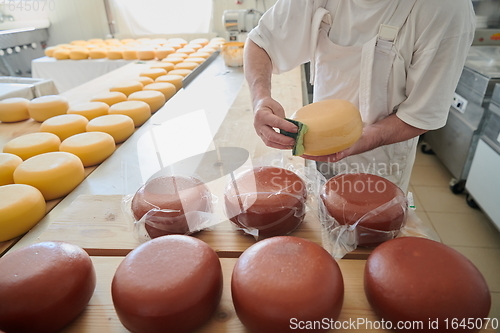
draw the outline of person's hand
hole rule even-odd
[[[254,127],[257,133],[265,144],[270,147],[280,149],[292,149],[296,141],[294,139],[281,134],[275,131],[275,128],[284,130],[289,132],[296,133],[298,129],[297,126],[284,119],[285,113],[282,106],[275,100],[270,97],[264,97],[264,98],[257,100],[254,107],[255,112],[254,121]]]

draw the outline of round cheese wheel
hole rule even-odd
[[[475,266],[464,256],[452,248],[440,243],[428,239],[413,237],[402,237],[385,242],[372,251],[367,261],[365,268],[364,282],[367,299],[378,316],[391,323],[396,327],[396,321],[423,322],[423,329],[417,330],[424,332],[477,332],[476,325],[471,329],[464,328],[452,329],[450,320],[457,320],[458,323],[470,320],[477,324],[476,319],[480,320],[487,317],[491,306],[491,297],[485,279]],[[429,327],[430,322],[436,322],[436,328]],[[445,322],[448,321],[448,330]]]
[[[19,165],[14,172],[14,181],[18,184],[26,184],[36,187],[43,195],[46,201],[62,197],[69,193],[79,184],[83,181],[85,174],[83,165],[81,161],[76,155],[65,152],[51,152],[49,153],[41,154],[28,159]]]
[[[143,84],[138,81],[131,80],[131,81],[124,82],[117,84],[110,88],[111,93],[112,92],[120,92],[126,95],[127,96],[134,92],[143,90]]]
[[[119,114],[112,114],[99,117],[92,119],[87,125],[86,130],[89,132],[104,132],[110,134],[114,139],[116,143],[120,143],[124,141],[134,133],[135,129],[134,123],[132,119],[128,116]]]
[[[91,101],[94,102],[103,102],[110,106],[117,103],[122,102],[127,100],[127,95],[121,92],[117,91],[110,91],[112,92],[108,92],[102,93],[93,97],[92,97]]]
[[[204,183],[198,179],[193,177],[179,176],[163,176],[151,180],[137,191],[133,198],[131,207],[135,219],[139,220],[145,216],[145,228],[151,238],[172,234],[187,234],[192,233],[193,227],[197,221],[198,216],[185,216],[189,212],[209,212],[211,209],[211,197],[210,192]]]
[[[170,57],[170,56],[162,60],[162,62],[168,62],[174,64],[174,65],[180,63],[184,61],[184,58],[182,57]]]
[[[206,46],[208,47],[204,47],[198,50],[199,53],[207,53],[211,54],[215,52],[216,50],[216,48],[210,47]]]
[[[46,210],[46,203],[43,196],[39,190],[31,186],[22,184],[9,184],[0,186],[0,242],[6,241],[22,235],[31,229],[34,225],[40,221],[45,214]],[[1,302],[6,302],[3,298]]]
[[[161,68],[151,68],[149,69],[144,71],[140,73],[140,76],[143,76],[148,77],[154,80],[158,77],[167,74],[167,71]]]
[[[224,194],[226,212],[231,221],[247,232],[262,238],[288,234],[299,226],[305,215],[307,190],[304,181],[293,172],[282,168],[268,166],[255,168],[237,176],[234,182],[229,183]]]
[[[155,50],[155,57],[160,60],[164,59],[165,58],[170,54],[175,53],[175,49],[172,47],[167,46],[163,46]]]
[[[291,332],[290,323],[291,318],[295,318],[299,321],[320,321],[324,318],[335,321],[339,316],[343,304],[344,290],[343,278],[338,265],[331,255],[324,249],[315,243],[301,238],[286,236],[279,236],[260,241],[247,249],[239,258],[233,270],[231,285],[232,297],[236,312],[241,322],[252,332],[266,333],[283,332]],[[327,330],[315,330],[315,332],[322,332]]]
[[[183,84],[182,82],[184,77],[180,75],[176,75],[169,74],[158,77],[155,81],[156,82],[164,82],[173,84],[175,87],[176,91],[180,90],[183,86]]]
[[[123,51],[122,49],[114,48],[109,50],[108,49],[107,55],[108,59],[112,60],[123,59]]]
[[[186,40],[182,38],[178,37],[176,37],[168,39],[168,42],[174,44],[178,44],[182,46],[184,46],[188,44]]]
[[[102,59],[107,57],[107,50],[104,48],[94,48],[89,51],[89,58],[92,59]]]
[[[128,116],[133,120],[135,128],[143,124],[150,118],[151,114],[151,110],[148,104],[142,101],[138,101],[132,100],[134,101],[127,101],[118,103],[111,106],[108,111],[109,114],[120,114]]]
[[[24,160],[37,155],[45,153],[58,151],[61,141],[58,136],[52,133],[40,132],[22,135],[11,140],[4,145],[3,152],[17,155]]]
[[[174,69],[174,64],[167,62],[160,62],[162,63],[155,64],[150,67],[153,68],[161,68],[165,70],[168,74],[168,71],[170,71]]]
[[[0,122],[16,122],[25,120],[30,118],[29,114],[28,109],[29,100],[24,98],[8,98],[0,101]]]
[[[148,332],[191,332],[201,326],[211,318],[221,299],[223,279],[221,265],[216,253],[204,242],[192,237],[180,235],[172,235],[155,239],[141,245],[128,254],[117,269],[111,285],[111,290],[114,307],[121,322],[128,330],[139,333]]]
[[[89,56],[89,50],[85,48],[74,48],[73,50],[72,48],[69,54],[69,58],[73,60],[83,60],[88,58]]]
[[[71,136],[76,134],[85,132],[88,119],[82,115],[78,114],[66,114],[64,115],[56,116],[48,119],[43,122],[40,127],[40,132],[47,132],[52,133],[58,136],[61,141]]]
[[[0,329],[9,332],[20,332],[47,333],[58,332],[77,317],[84,310],[92,296],[96,285],[96,274],[91,260],[87,253],[78,246],[62,242],[42,242],[25,247],[7,254],[0,259],[0,298],[6,306],[0,307]]]
[[[190,42],[189,44],[188,42],[187,48],[190,48],[196,51],[200,49],[201,47],[202,49],[202,45],[197,43],[194,43]]]
[[[188,59],[192,57],[193,58],[205,58],[205,59],[210,57],[211,54],[206,52],[197,52],[190,54],[188,57]]]
[[[170,54],[164,59],[167,60],[173,58],[181,58],[185,59],[188,58],[188,54],[187,53],[183,53],[176,51],[175,53],[171,54]]]
[[[55,59],[60,60],[65,60],[70,59],[70,51],[71,50],[59,47],[58,47],[52,54]]]
[[[70,42],[70,45],[77,45],[84,46],[88,44],[89,44],[89,42],[84,40],[75,40]]]
[[[352,225],[357,223],[356,230],[358,245],[363,246],[375,246],[396,236],[405,221],[407,209],[407,201],[404,193],[397,185],[382,177],[376,175],[360,173],[362,174],[341,174],[330,179],[324,186],[321,197],[329,214],[338,222],[343,225],[348,224]]]
[[[197,52],[193,49],[194,48],[188,47],[187,46],[177,50],[176,53],[184,53],[189,54]]]
[[[144,91],[148,91],[152,90],[153,91],[157,91],[163,94],[166,101],[170,99],[176,93],[176,89],[174,85],[172,83],[166,82],[155,82],[144,87]]]
[[[128,60],[134,60],[138,59],[137,56],[137,50],[135,49],[124,49],[122,53],[123,59]]]
[[[185,77],[192,73],[192,70],[188,69],[175,69],[171,71],[170,71],[168,75],[179,75],[183,77]]]
[[[155,59],[155,49],[153,48],[146,48],[144,49],[138,49],[137,52],[137,58],[140,60],[151,60]]]
[[[180,63],[175,65],[175,70],[178,70],[183,69],[192,71],[193,70],[197,67],[198,67],[199,64],[195,62],[183,61],[185,62]]]
[[[194,58],[189,58],[184,62],[194,63],[199,64],[197,65],[201,64],[207,60],[205,58],[193,57]]]
[[[199,44],[203,46],[208,44],[209,42],[209,40],[205,38],[197,38],[192,40],[188,43],[191,44]]]
[[[96,165],[101,163],[109,157],[116,149],[114,138],[110,134],[103,132],[87,132],[74,135],[64,140],[60,146],[60,151],[71,153],[79,157],[85,167]]]
[[[301,108],[294,113],[291,118],[301,122],[308,126],[308,130],[304,137],[304,146],[305,150],[304,154],[314,156],[329,155],[343,150],[351,146],[361,137],[363,126],[359,111],[355,105],[345,100],[333,99],[312,103]]]
[[[81,115],[82,116],[89,120],[93,119],[100,116],[108,114],[109,105],[107,103],[103,102],[94,101],[94,102],[81,103],[70,107],[67,112],[69,114]]]
[[[56,46],[53,46],[45,48],[44,53],[45,55],[49,57],[53,57],[53,54],[57,48]]]
[[[23,160],[18,156],[13,154],[7,153],[0,153],[0,186],[14,183],[13,174],[16,168],[21,164]]]
[[[145,87],[148,84],[152,83],[155,81],[151,78],[146,76],[141,76],[137,78],[134,80],[141,82]]]
[[[110,38],[103,41],[107,44],[114,45],[120,45],[123,43],[118,39],[114,38]]]
[[[150,107],[152,113],[157,111],[166,103],[166,98],[163,92],[154,90],[145,89],[145,90],[133,93],[128,98],[128,100],[136,100],[146,102]]]
[[[30,117],[39,122],[42,122],[52,117],[59,115],[65,114],[69,108],[69,104],[67,100],[63,97],[56,95],[49,95],[32,99],[28,105],[28,110]]]
[[[122,39],[119,41],[123,44],[126,44],[135,42],[135,39],[132,39],[128,38],[126,39]]]

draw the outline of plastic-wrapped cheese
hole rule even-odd
[[[185,77],[192,73],[192,70],[188,69],[175,69],[171,71],[170,71],[168,75],[179,75]]]
[[[317,156],[329,155],[343,150],[351,146],[361,137],[363,125],[359,111],[355,105],[345,100],[334,99],[309,104],[296,111],[291,118],[303,123],[308,126],[308,130],[304,137],[304,146],[306,155]]]
[[[199,64],[195,62],[184,61],[184,62],[175,65],[175,70],[181,69],[194,70]]]
[[[82,115],[76,114],[67,114],[50,118],[43,122],[40,127],[40,132],[47,132],[52,133],[58,136],[61,141],[71,136],[76,134],[85,132],[88,119]]]
[[[65,60],[70,59],[70,51],[71,50],[59,47],[58,47],[52,54],[55,59],[60,60]]]
[[[124,141],[134,133],[135,129],[134,123],[132,119],[128,116],[119,114],[112,114],[95,118],[88,123],[86,129],[89,133],[95,131],[108,133],[113,137],[116,143],[120,143]]]
[[[87,305],[94,292],[96,281],[95,271],[91,259],[85,251],[76,245],[62,242],[42,242],[25,247],[9,253],[0,259],[0,298],[6,306],[0,307],[0,330],[10,332],[53,333],[58,332],[80,315]]]
[[[491,298],[487,283],[482,275],[472,262],[456,250],[441,243],[424,238],[412,237],[402,237],[385,242],[372,251],[366,263],[364,278],[365,293],[370,304],[377,315],[396,328],[399,322],[423,322],[423,329],[413,331],[432,332],[479,332],[477,328],[484,318],[488,317],[491,305]],[[451,320],[456,323],[471,322],[475,325],[452,327]],[[400,332],[407,332],[407,330],[396,330]],[[434,322],[435,326],[428,326]]]
[[[0,186],[14,183],[13,174],[16,168],[21,164],[23,160],[18,156],[13,154],[7,153],[0,153]]]
[[[138,59],[137,56],[137,50],[135,49],[126,49],[128,48],[124,49],[122,54],[123,58],[123,59],[128,60],[134,60]]]
[[[154,80],[149,77],[145,76],[141,76],[135,79],[135,80],[140,82],[144,85],[142,86],[146,86],[146,85],[154,82]]]
[[[30,118],[28,110],[29,100],[24,98],[8,98],[0,101],[0,122],[16,122],[25,120]]]
[[[75,48],[71,50],[69,54],[69,58],[72,60],[83,60],[88,58],[89,56],[89,50],[85,48]]]
[[[94,102],[103,102],[110,106],[117,103],[122,102],[127,100],[127,95],[121,92],[117,91],[110,91],[112,92],[108,92],[102,93],[92,97],[91,101]]]
[[[104,102],[93,102],[81,103],[70,107],[67,112],[69,114],[74,114],[83,116],[87,119],[90,120],[97,117],[108,114],[109,105]]]
[[[237,176],[234,182],[229,183],[224,194],[226,212],[231,221],[248,233],[260,238],[270,237],[280,235],[285,235],[297,228],[304,219],[307,193],[304,181],[292,171],[276,167],[256,167]]]
[[[135,127],[141,126],[143,124],[150,118],[151,114],[151,110],[148,104],[144,102],[140,101],[125,101],[112,105],[109,109],[108,114],[120,114],[128,116],[133,120]]]
[[[132,81],[128,81],[116,84],[112,87],[110,89],[111,92],[120,92],[126,95],[127,96],[134,92],[143,90],[143,84],[137,81],[131,80]]]
[[[142,49],[138,49],[137,52],[137,58],[140,60],[151,60],[155,59],[155,49],[153,48],[144,48]]]
[[[343,304],[344,294],[344,286],[342,274],[337,263],[329,253],[319,245],[310,241],[301,238],[285,236],[279,236],[260,241],[248,248],[239,258],[233,270],[231,285],[232,297],[236,312],[241,322],[252,332],[259,333],[292,332],[291,319],[295,318],[297,322],[321,322],[324,318],[328,318],[328,322],[337,320]],[[325,332],[325,328],[318,328],[313,332]]]
[[[49,118],[59,115],[65,114],[69,108],[69,104],[67,100],[63,97],[56,95],[49,95],[32,99],[28,105],[28,109],[30,117],[39,122],[42,122]]]
[[[155,113],[157,111],[165,104],[166,100],[164,93],[160,91],[150,90],[147,89],[142,91],[136,92],[132,94],[128,97],[128,100],[136,100],[146,102],[150,107],[152,113]]]
[[[35,156],[26,160],[17,167],[14,173],[14,181],[18,184],[26,184],[36,187],[43,195],[46,200],[50,200],[65,196],[69,193],[79,184],[83,181],[85,175],[83,165],[81,161],[76,155],[65,152],[50,152]]]
[[[168,71],[170,71],[174,69],[174,64],[167,62],[160,62],[162,63],[155,64],[150,67],[153,68],[161,68],[165,70],[168,74]]]
[[[184,77],[180,75],[176,75],[168,74],[167,75],[161,76],[156,79],[155,82],[164,82],[173,84],[175,87],[176,91],[180,90],[183,86],[183,84],[182,82]]]
[[[167,101],[176,93],[176,89],[174,85],[170,83],[166,82],[155,82],[144,87],[144,91],[151,91],[149,90],[161,92],[164,96],[165,100]]]
[[[60,146],[60,151],[71,153],[79,157],[85,167],[96,165],[101,163],[109,157],[115,150],[115,143],[114,139],[110,134],[103,132],[87,132],[74,135],[64,140]]]
[[[6,241],[22,235],[31,229],[35,224],[39,222],[46,212],[46,203],[43,196],[39,190],[31,186],[22,184],[9,184],[0,186],[0,242]],[[3,298],[1,302],[6,302]],[[2,274],[0,268],[0,275]]]
[[[154,80],[158,77],[167,74],[167,71],[161,68],[151,68],[149,69],[144,71],[140,73],[140,76],[143,76],[148,77]]]
[[[58,151],[61,141],[58,136],[52,133],[44,132],[39,132],[22,135],[11,140],[4,145],[3,152],[14,154],[25,160],[29,159],[31,157],[44,153]]]
[[[175,53],[175,49],[172,47],[165,46],[155,50],[155,57],[160,60],[164,59],[165,58],[170,54]]]
[[[192,237],[180,235],[172,235],[155,239],[141,245],[128,254],[117,269],[111,285],[111,292],[114,306],[121,323],[129,330],[133,332],[192,332],[209,320],[215,311],[220,301],[223,281],[221,266],[216,253],[204,242]]]

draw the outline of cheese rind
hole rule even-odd
[[[110,106],[117,103],[122,102],[127,100],[127,95],[121,92],[117,91],[110,91],[112,92],[107,92],[96,95],[92,97],[91,102],[103,102]]]
[[[42,122],[52,117],[59,115],[65,114],[69,108],[69,104],[67,100],[63,97],[56,95],[49,95],[45,96],[39,97],[30,101],[28,105],[28,110],[30,117],[39,122]]]
[[[43,122],[40,127],[40,132],[47,132],[52,133],[58,136],[61,141],[73,135],[87,131],[85,130],[86,126],[88,122],[88,119],[82,115],[78,114],[67,114],[50,118]]]
[[[80,115],[84,117],[89,120],[90,120],[99,116],[105,115],[108,113],[109,105],[103,102],[86,102],[88,103],[83,103],[71,106],[67,113],[70,114]]]
[[[3,149],[3,153],[10,153],[18,156],[24,160],[26,160],[34,156],[45,153],[58,151],[61,141],[56,134],[45,132],[38,132],[23,135],[13,139],[6,143]]]
[[[89,50],[85,48],[75,48],[71,50],[69,54],[69,58],[72,60],[83,60],[88,58],[89,56]]]
[[[92,59],[99,59],[106,58],[107,56],[107,50],[103,48],[94,48],[89,51],[89,58]]]
[[[179,75],[183,77],[185,77],[192,73],[192,70],[188,69],[182,69],[178,68],[180,69],[175,69],[171,71],[170,71],[168,75]]]
[[[145,102],[150,106],[152,114],[160,109],[166,102],[166,98],[163,92],[158,90],[153,90],[145,89],[145,90],[133,93],[128,98],[128,100],[136,100]]]
[[[174,64],[167,62],[162,62],[151,66],[151,68],[161,68],[168,72],[174,69]]]
[[[7,153],[0,153],[0,186],[14,183],[13,174],[15,170],[23,161],[19,156],[13,154]]]
[[[137,78],[134,80],[141,82],[145,87],[148,84],[152,83],[155,81],[151,78],[146,76],[141,76]]]
[[[126,95],[127,96],[134,92],[143,90],[143,85],[141,82],[132,80],[130,81],[124,82],[116,84],[112,87],[110,89],[111,92],[120,92]]]
[[[175,95],[176,91],[176,87],[171,83],[165,82],[155,82],[144,87],[144,90],[147,91],[151,90],[153,91],[157,91],[163,94],[166,102],[167,101],[171,98],[171,97]]]
[[[122,53],[123,59],[128,60],[133,60],[137,59],[137,53],[136,49],[124,49]]]
[[[24,98],[8,98],[0,101],[0,122],[16,122],[25,120],[30,118],[29,114],[28,109],[29,100]]]
[[[96,165],[101,163],[109,157],[116,149],[114,138],[110,134],[103,132],[87,132],[74,135],[64,140],[60,146],[60,151],[71,153],[79,157],[85,167]]]
[[[161,60],[165,58],[170,54],[175,53],[175,49],[172,47],[165,46],[155,50],[155,55],[157,59]]]
[[[151,110],[149,105],[145,102],[132,100],[133,101],[127,101],[118,103],[111,106],[108,112],[110,114],[120,114],[128,116],[133,120],[135,127],[141,126],[143,124],[148,120],[151,115]]]
[[[167,75],[161,76],[156,79],[155,82],[165,82],[173,84],[175,87],[176,91],[180,90],[183,86],[183,84],[182,82],[184,77],[180,75],[176,75],[168,74]]]
[[[154,80],[158,77],[167,74],[167,72],[165,69],[159,68],[151,68],[149,69],[144,71],[140,73],[140,76],[147,77],[148,77]]]
[[[195,68],[199,66],[200,65],[196,62],[185,61],[181,63],[175,65],[175,70],[183,69],[187,70],[191,70],[191,71],[195,69]]]
[[[155,49],[153,48],[149,49],[149,48],[145,49],[139,49],[135,52],[137,52],[137,58],[140,60],[151,60],[155,59]]]

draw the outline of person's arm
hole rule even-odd
[[[364,127],[361,138],[352,146],[340,152],[331,155],[319,156],[314,156],[302,155],[303,158],[319,161],[330,162],[336,162],[348,156],[363,153],[378,147],[408,140],[417,136],[421,135],[427,131],[422,129],[417,128],[406,123],[399,119],[396,114],[393,114],[376,123]]]
[[[271,96],[271,79],[273,67],[272,62],[267,52],[248,38],[244,50],[244,69],[246,79],[249,85],[255,117],[254,118],[254,127],[256,132],[267,146],[280,149],[291,149],[294,144],[294,139],[278,133],[273,128],[282,129],[289,132],[297,132],[297,127],[288,121],[284,120],[285,114],[283,107],[275,100]]]

